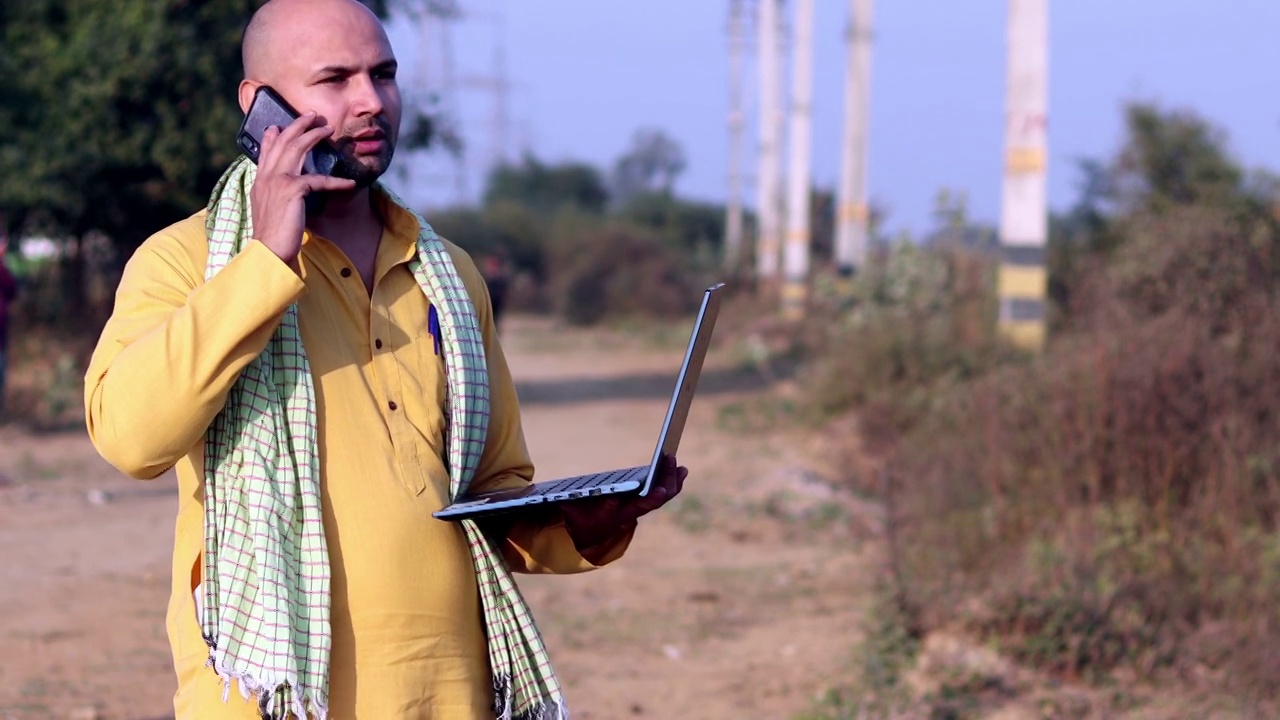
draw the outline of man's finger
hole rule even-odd
[[[282,165],[291,175],[300,172],[304,155],[322,139],[332,134],[332,128],[326,125],[314,126],[317,121],[315,112],[308,112],[283,128],[276,126],[268,127],[264,133],[262,144],[259,154],[259,169],[270,170]]]
[[[302,135],[312,129],[317,117],[315,111],[308,111],[297,118],[287,126],[281,129],[281,135],[286,141],[290,141],[295,138]]]
[[[648,496],[635,498],[633,506],[640,515],[644,515],[661,507],[674,498],[681,492],[684,480],[688,473],[687,468],[676,466],[674,457],[668,457],[663,460],[664,467],[657,484],[655,484]]]
[[[674,495],[673,488],[669,486],[664,478],[663,484],[654,486],[648,495],[643,497],[635,497],[630,504],[638,517],[653,511],[665,505]]]
[[[264,133],[264,141],[267,134],[272,134],[284,142],[288,142],[310,129],[316,120],[316,116],[314,112],[307,112],[297,118],[286,126],[269,126]]]
[[[270,126],[265,129],[260,145],[257,164],[261,170],[265,168],[269,162],[274,156],[274,149],[281,130],[275,126]]]
[[[292,174],[301,174],[308,153],[322,141],[331,136],[332,130],[331,126],[324,125],[309,130],[288,143],[286,154],[282,156],[282,160],[290,170]]]
[[[354,180],[320,175],[308,174],[300,177],[300,180],[308,192],[321,192],[346,191],[354,189],[356,184]]]

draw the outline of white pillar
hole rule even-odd
[[[1006,101],[1005,155],[1000,232],[1003,257],[999,272],[998,289],[1000,300],[999,322],[1002,330],[1014,343],[1029,349],[1037,349],[1043,345],[1045,335],[1047,280],[1045,262],[1048,230],[1047,183],[1048,0],[1009,0],[1008,53]]]
[[[846,277],[865,265],[868,239],[867,171],[871,45],[873,33],[872,24],[872,0],[850,0],[850,20],[848,30],[844,118],[835,250],[837,268],[841,275]]]
[[[814,18],[814,0],[798,0],[795,24],[795,52],[793,60],[793,72],[789,151],[787,226],[783,263],[782,311],[786,319],[797,320],[803,317],[806,303],[810,255],[811,125],[813,85],[812,68],[812,42]]]
[[[729,39],[729,90],[728,141],[729,160],[725,234],[723,253],[724,269],[730,277],[736,277],[741,270],[743,237],[742,178],[743,131],[744,121],[743,103],[745,32],[745,0],[730,0]]]
[[[760,93],[759,144],[760,142],[757,188],[758,237],[756,259],[756,275],[763,285],[769,286],[777,281],[781,240],[781,194],[780,187],[784,121],[782,110],[780,7],[782,0],[759,0],[758,13],[758,46]]]

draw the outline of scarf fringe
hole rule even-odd
[[[536,705],[524,713],[514,717],[514,720],[569,720],[569,714],[566,704],[562,701],[548,700],[544,702]]]
[[[513,712],[514,702],[511,677],[507,675],[494,677],[494,712],[496,720],[569,720],[569,713],[567,705],[562,696],[558,698],[550,697],[542,700],[523,712],[517,714]]]
[[[222,702],[229,702],[232,683],[236,684],[243,699],[247,701],[252,698],[257,700],[259,716],[263,720],[285,720],[288,716],[280,701],[290,697],[292,701],[283,703],[291,706],[290,711],[294,718],[301,720],[312,718],[316,720],[327,720],[328,714],[327,699],[320,699],[318,688],[304,689],[300,692],[287,680],[270,683],[259,680],[247,671],[238,671],[227,667],[222,655],[210,644],[210,654],[205,667],[212,667],[223,684]]]

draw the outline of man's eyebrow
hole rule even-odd
[[[329,75],[349,75],[354,74],[359,71],[355,66],[334,65],[329,65],[318,70],[311,76],[314,78]],[[375,70],[396,70],[398,67],[398,61],[393,58],[378,62],[373,68]]]

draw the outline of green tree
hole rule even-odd
[[[1239,194],[1244,174],[1237,162],[1229,156],[1224,133],[1193,113],[1180,111],[1163,111],[1155,106],[1136,104],[1126,108],[1127,140],[1112,167],[1113,193],[1116,199],[1132,207],[1160,211],[1172,206],[1199,203],[1215,204],[1229,201]]]
[[[969,200],[967,192],[943,187],[936,193],[931,214],[934,222],[934,228],[924,239],[924,243],[929,246],[959,248],[985,252],[994,250],[998,245],[998,233],[994,227],[973,221],[969,211]]]
[[[1068,212],[1051,218],[1049,252],[1050,296],[1061,311],[1058,316],[1069,320],[1081,291],[1103,266],[1110,266],[1117,278],[1114,265],[1126,258],[1138,268],[1157,254],[1171,252],[1165,229],[1206,226],[1205,217],[1213,217],[1229,235],[1268,237],[1278,229],[1274,210],[1280,197],[1280,185],[1275,176],[1264,171],[1249,172],[1231,155],[1225,133],[1192,111],[1168,110],[1147,103],[1125,107],[1125,140],[1118,152],[1109,161],[1087,160],[1080,164],[1079,200]],[[1197,242],[1212,242],[1210,233],[1188,239],[1179,252],[1190,253],[1181,259],[1192,263]],[[1164,282],[1158,278],[1148,278],[1153,286]],[[1136,270],[1131,277],[1147,277]],[[1134,264],[1134,257],[1149,259]]]
[[[634,196],[646,193],[657,193],[670,196],[673,192],[675,182],[688,165],[684,150],[679,143],[660,130],[642,129],[634,135],[630,149],[616,161],[613,173],[614,190],[618,200],[625,203]]]
[[[648,192],[634,195],[617,213],[621,218],[637,225],[654,231],[667,243],[682,250],[693,251],[718,250],[722,243],[725,224],[724,206],[677,198],[663,192]]]
[[[571,162],[552,165],[544,163],[531,155],[526,155],[520,163],[496,168],[489,176],[483,204],[490,206],[503,202],[514,202],[541,213],[554,213],[567,207],[594,214],[603,213],[609,199],[609,194],[600,172],[591,165]]]
[[[541,282],[546,276],[547,246],[549,239],[546,217],[522,204],[510,201],[498,201],[482,209],[463,207],[432,213],[429,218],[433,228],[442,236],[462,246],[474,256],[493,254],[505,255],[519,271],[527,271]]]
[[[0,219],[11,232],[40,232],[78,244],[88,233],[102,233],[114,242],[122,259],[154,231],[185,216],[203,204],[217,177],[238,152],[232,139],[241,117],[234,94],[241,75],[239,45],[244,25],[262,0],[219,0],[211,3],[182,0],[27,0],[0,3],[0,70],[6,79],[0,86],[0,121],[7,130],[0,140]],[[64,274],[69,311],[80,315],[83,288],[78,270]],[[393,8],[438,12],[443,0],[405,0],[376,4],[383,13]],[[430,143],[431,118],[414,114],[407,124],[410,136]],[[83,254],[72,253],[74,264]]]

